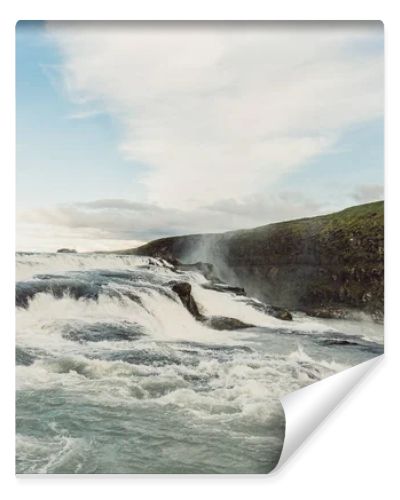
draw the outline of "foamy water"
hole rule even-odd
[[[368,322],[325,322],[296,314],[292,322],[281,321],[257,310],[255,300],[202,288],[208,282],[200,273],[177,272],[166,262],[142,257],[111,255],[43,254],[17,254],[17,473],[163,473],[260,473],[272,470],[279,458],[284,438],[284,416],[279,400],[280,396],[379,354],[382,350],[382,328]],[[217,331],[194,319],[168,284],[172,280],[191,282],[193,295],[203,315],[236,318],[255,327],[236,331]]]

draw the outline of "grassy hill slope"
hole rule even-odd
[[[332,214],[272,224],[251,229],[217,234],[191,235],[159,239],[138,248],[120,252],[182,260],[186,262],[204,261],[212,262],[223,279],[245,287],[248,293],[275,304],[287,307],[311,308],[342,307],[359,309],[381,316],[383,312],[384,274],[384,202],[380,201],[349,208]]]

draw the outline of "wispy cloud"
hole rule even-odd
[[[321,154],[333,149],[338,139],[349,126],[381,116],[383,112],[383,57],[380,50],[369,50],[382,36],[382,26],[376,23],[314,25],[284,24],[236,24],[78,23],[50,23],[47,30],[63,54],[62,74],[65,87],[72,99],[111,114],[122,123],[121,153],[149,167],[143,184],[150,203],[184,210],[215,203],[226,197],[238,200],[264,192],[276,182]]]
[[[56,243],[58,234],[70,234],[70,247],[76,240],[80,241],[86,237],[89,241],[82,248],[96,249],[96,240],[104,241],[108,239],[113,242],[121,241],[119,248],[123,248],[127,241],[132,247],[142,242],[165,236],[204,232],[217,232],[256,226],[285,219],[291,219],[316,214],[324,210],[323,206],[305,197],[301,193],[289,192],[276,195],[271,195],[267,198],[253,197],[239,203],[232,199],[226,199],[214,204],[191,210],[168,209],[152,204],[146,204],[120,199],[107,199],[22,211],[18,212],[18,224],[27,227],[40,227],[43,233],[54,234],[53,248],[61,245]],[[114,249],[119,246],[114,244]]]
[[[262,195],[255,195],[239,200],[228,198],[192,209],[165,208],[155,204],[144,203],[123,199],[102,199],[19,211],[17,215],[18,235],[22,237],[21,243],[16,246],[20,249],[53,250],[63,246],[72,246],[80,250],[89,250],[118,249],[135,247],[147,241],[162,237],[183,234],[218,232],[254,227],[281,221],[328,213],[350,205],[355,201],[359,203],[374,201],[383,198],[383,185],[361,185],[342,200],[341,204],[333,205],[329,202],[313,199],[298,191],[287,191]],[[35,246],[29,246],[30,239],[35,242]],[[37,239],[38,232],[42,236],[39,243]]]

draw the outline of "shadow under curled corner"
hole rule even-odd
[[[285,414],[286,426],[284,443],[279,461],[276,466],[271,472],[273,474],[278,472],[303,443],[326,418],[367,374],[376,368],[378,364],[382,362],[384,356],[383,354],[374,358],[298,390],[288,394],[280,399]]]

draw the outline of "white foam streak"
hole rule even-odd
[[[286,321],[275,318],[256,309],[249,304],[243,297],[224,292],[224,293],[203,288],[195,283],[192,287],[192,293],[196,301],[206,316],[223,316],[237,319],[247,324],[263,327],[301,331],[303,333],[307,333],[333,331],[335,330],[315,319],[308,317],[296,317],[294,321]]]

